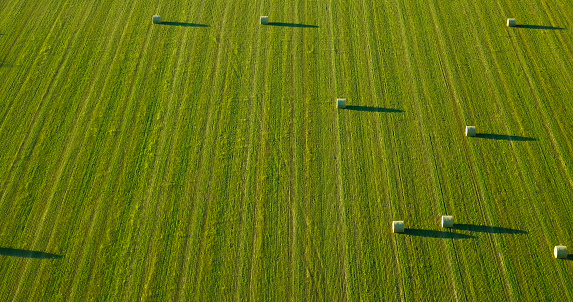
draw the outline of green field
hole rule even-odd
[[[3,0],[0,6],[0,220],[0,301],[225,301],[229,300],[282,301],[545,301],[573,301],[573,256],[563,260],[553,259],[554,245],[573,245],[573,112],[570,107],[573,94],[573,5],[565,0],[414,1],[410,0],[180,1]],[[441,215],[455,215],[456,225],[452,230],[439,227]],[[405,220],[407,233],[392,234],[391,221]],[[348,98],[349,109],[335,110],[335,98]],[[465,125],[476,125],[479,136],[464,137]],[[152,25],[151,16],[159,13],[167,24]],[[270,15],[271,25],[259,25],[260,15]],[[508,17],[515,17],[520,27],[505,27]]]

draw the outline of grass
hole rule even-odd
[[[44,1],[7,0],[0,11],[0,137],[4,138],[0,159],[0,297],[4,300],[126,301],[223,300],[458,300],[463,301],[572,299],[572,261],[552,259],[554,245],[569,245],[573,174],[570,103],[573,43],[569,28],[573,12],[566,2],[521,1],[444,2],[374,1],[213,1],[197,3],[137,0],[131,2],[109,1],[79,4],[68,0]],[[440,228],[441,215],[454,215],[457,224],[450,230]],[[405,234],[391,234],[392,220],[405,220]],[[477,137],[464,137],[465,125],[477,125]],[[334,109],[335,98],[348,98],[348,109]],[[516,17],[520,26],[511,29],[504,25],[507,17]],[[163,25],[151,25],[152,14],[162,15]],[[270,15],[271,25],[259,25],[259,15]]]

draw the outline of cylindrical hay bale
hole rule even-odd
[[[442,216],[442,220],[441,221],[442,227],[447,228],[452,228],[454,225],[454,220],[453,216]]]
[[[404,225],[404,221],[393,221],[392,226],[393,233],[403,233],[405,228]]]
[[[565,246],[555,246],[554,250],[554,254],[555,258],[562,259],[567,258],[568,254],[567,247]]]
[[[154,15],[152,18],[153,25],[154,24],[161,24],[161,17],[158,15]]]
[[[510,27],[516,26],[516,20],[513,18],[508,18],[507,21],[507,26]]]
[[[476,127],[474,126],[466,126],[466,136],[472,137],[476,136],[477,132]]]
[[[347,108],[346,107],[346,99],[337,99],[336,102],[336,108],[341,109]]]
[[[265,25],[269,23],[269,17],[267,16],[261,16],[260,19],[260,23]]]

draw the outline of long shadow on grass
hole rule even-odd
[[[187,27],[210,27],[209,25],[205,24],[188,23],[182,22],[161,22],[160,25],[174,26]]]
[[[567,257],[567,258],[564,259],[566,260],[573,261],[573,254],[569,254]]]
[[[539,139],[529,137],[510,135],[495,134],[489,133],[477,133],[475,137],[487,139],[497,140],[518,141],[536,141]]]
[[[268,25],[275,26],[287,27],[302,28],[317,28],[320,26],[314,25],[303,24],[291,23],[286,23],[274,22],[270,22],[266,24]]]
[[[26,258],[43,259],[59,259],[64,257],[61,255],[54,254],[36,251],[27,250],[23,249],[3,248],[0,248],[0,255],[7,256]]]
[[[417,229],[407,228],[409,229],[405,229],[404,234],[415,236],[425,237],[432,238],[458,239],[468,239],[475,238],[474,236],[463,234],[446,231],[427,230],[421,229]]]
[[[401,113],[405,111],[398,109],[396,109],[379,107],[363,106],[346,106],[345,109],[350,110],[368,112],[376,112],[395,113]]]
[[[503,234],[528,234],[528,232],[522,230],[509,228],[489,226],[482,225],[466,224],[454,224],[453,229],[484,233]]]
[[[535,25],[529,25],[523,24],[525,25],[517,25],[513,27],[520,28],[528,29],[547,30],[564,30],[567,28],[549,26]]]

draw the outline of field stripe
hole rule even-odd
[[[55,86],[56,86],[59,81],[64,69],[67,67],[67,63],[71,56],[70,52],[66,52],[66,54],[58,64],[58,68],[56,73],[40,99],[42,100],[34,119],[34,122],[31,128],[37,130],[29,132],[28,141],[30,141],[30,134],[37,131],[39,133],[45,120],[42,120],[48,102]],[[54,200],[50,198],[44,205],[44,209],[39,220],[35,224],[38,230],[42,230],[45,223],[48,212],[52,207]],[[21,275],[13,295],[13,301],[18,301],[22,283],[25,281],[25,276],[27,276],[31,264],[29,261],[22,272],[25,272]],[[43,232],[36,232],[36,234],[29,246],[36,246]],[[77,42],[77,38],[80,32],[79,29],[70,40],[72,44]],[[94,6],[90,6],[90,10],[87,11],[82,22],[80,23],[84,24]],[[55,189],[57,184],[61,179],[57,176]],[[21,151],[23,145],[29,145],[23,142],[20,149]],[[41,124],[38,124],[41,119]]]
[[[164,238],[161,234],[159,225],[162,220],[162,214],[168,201],[160,198],[162,192],[161,188],[157,188],[157,183],[166,178],[172,159],[167,159],[163,166],[161,162],[164,158],[161,156],[155,156],[150,181],[146,183],[146,190],[144,204],[151,205],[155,202],[155,208],[149,210],[152,212],[147,215],[152,217],[154,222],[149,231],[151,233],[150,240],[154,238]],[[164,116],[161,116],[162,125],[156,126],[161,130],[159,135],[156,152],[160,154],[171,154],[171,144],[167,144],[168,139],[167,135],[172,136],[178,126],[178,122],[171,125],[166,123],[173,120],[175,114],[179,122],[183,113],[179,110],[181,106],[181,102],[176,99],[175,90],[172,86],[168,95],[164,98],[167,103]],[[143,272],[143,278],[145,278],[143,285],[143,290],[139,292],[140,296],[136,300],[147,300],[153,297],[154,292],[153,282],[159,269],[160,253],[156,250],[163,245],[159,244],[149,245],[144,246],[146,250],[144,258],[147,264]],[[174,70],[170,82],[174,85],[179,82],[179,78],[181,75],[183,66],[184,49],[194,49],[194,42],[190,48],[186,44],[187,38],[189,31],[185,29],[179,42],[179,46],[170,57],[175,61]],[[178,108],[173,109],[174,105]],[[197,41],[194,38],[192,42]]]
[[[246,244],[248,217],[251,192],[249,192],[253,185],[253,178],[251,172],[251,167],[252,157],[254,156],[255,142],[255,117],[256,112],[255,105],[258,99],[257,94],[259,74],[259,67],[260,60],[256,59],[260,57],[261,49],[261,28],[259,25],[254,33],[253,46],[250,47],[250,51],[248,57],[253,62],[252,66],[248,100],[249,102],[249,116],[248,118],[249,124],[247,128],[248,132],[248,138],[246,142],[246,158],[243,167],[243,174],[240,180],[244,185],[240,198],[242,202],[242,206],[239,230],[239,239],[237,251],[237,256],[238,266],[236,275],[235,292],[235,300],[241,300],[247,296],[243,294],[242,290],[245,280],[243,279],[245,267],[248,263],[245,263]],[[259,10],[262,11],[263,3],[261,0]]]
[[[340,162],[344,159],[342,152],[341,139],[341,126],[338,112],[336,113],[336,129],[335,134],[336,152],[338,160],[336,162],[338,201],[338,208],[340,220],[341,236],[340,240],[342,245],[342,260],[344,269],[343,273],[344,279],[344,294],[345,300],[351,300],[352,295],[349,276],[350,272],[349,261],[348,243],[346,212],[342,175],[342,170]],[[338,88],[336,68],[337,64],[336,58],[335,41],[334,43],[335,36],[334,31],[335,21],[333,14],[334,9],[338,7],[338,5],[333,5],[333,1],[329,0],[329,23],[331,56],[331,72],[332,90],[338,93]]]
[[[190,272],[194,286],[191,290],[192,297],[206,295],[203,289],[213,273],[213,253],[217,246],[212,233],[217,221],[212,215],[217,215],[218,203],[216,199],[216,189],[220,184],[216,182],[218,175],[217,170],[205,168],[213,165],[211,160],[216,159],[221,147],[215,140],[224,130],[221,126],[228,111],[222,109],[219,102],[210,102],[209,112],[206,116],[206,123],[201,137],[205,138],[199,165],[200,170],[212,170],[206,175],[202,175],[196,182],[205,184],[199,191],[196,198],[204,209],[204,213],[198,224],[195,220],[192,225],[192,230],[198,230],[197,234],[200,238],[198,244],[196,264],[197,269]],[[229,47],[228,35],[232,33],[236,20],[236,16],[241,14],[234,11],[239,7],[234,4],[229,4],[223,9],[224,13],[221,30],[217,37],[217,44],[213,44],[217,52],[215,65],[210,71],[212,75],[212,85],[205,87],[211,96],[210,99],[220,99],[221,90],[224,94],[228,86],[227,81],[234,70],[231,65],[227,65],[229,56],[227,52]],[[235,21],[228,21],[231,17]],[[210,149],[213,144],[216,148]],[[215,275],[220,276],[221,272]]]
[[[288,149],[290,154],[281,154],[283,158],[288,158],[287,166],[289,187],[288,192],[288,203],[290,206],[290,245],[289,256],[290,260],[289,291],[290,301],[298,301],[302,300],[300,289],[301,277],[300,279],[299,265],[300,261],[299,257],[298,226],[299,220],[298,215],[300,199],[298,189],[300,180],[298,170],[299,163],[297,156],[297,152],[299,144],[297,129],[295,121],[300,121],[297,114],[302,106],[289,106],[289,140]],[[283,65],[288,65],[290,59],[292,79],[290,89],[290,93],[295,96],[302,96],[302,86],[305,81],[303,71],[298,69],[301,66],[306,66],[304,60],[304,51],[306,42],[304,29],[300,34],[300,40],[292,38],[290,46],[292,49],[289,56],[284,56]],[[300,16],[304,16],[306,9],[305,1],[300,5],[297,1],[293,8],[293,14],[294,20],[305,20]],[[287,100],[296,104],[300,103],[291,101],[293,100]],[[299,11],[304,12],[299,15]]]
[[[436,136],[436,132],[430,135],[424,134],[420,135],[421,150],[425,150],[423,160],[425,164],[426,175],[429,175],[428,184],[432,189],[434,197],[433,205],[442,209],[437,209],[433,207],[431,212],[449,212],[444,201],[444,195],[437,167],[438,158],[431,138]],[[428,82],[424,81],[424,77],[420,77],[419,89],[414,96],[414,105],[417,124],[422,133],[426,132],[429,128],[425,121],[428,115],[431,117],[437,115],[428,106],[426,100],[432,99],[431,93],[428,87]],[[450,285],[454,295],[454,300],[459,300],[458,290],[455,281],[457,276],[451,261],[450,253],[446,253],[446,262],[449,269],[449,273],[451,282]],[[410,69],[410,75],[414,80],[414,75],[420,75],[428,72],[419,68],[421,62],[414,58],[413,64]],[[420,44],[415,43],[405,47],[408,53],[411,48],[414,53],[424,53],[420,47],[428,46],[424,43]],[[433,19],[437,33],[438,41],[443,36],[435,19],[435,13],[430,5],[429,9],[430,15]],[[407,18],[408,22],[407,28],[413,29],[417,28],[414,18]],[[448,247],[447,241],[441,240],[444,249]],[[414,12],[414,8],[410,8],[406,7],[407,10]],[[426,7],[416,8],[426,11]],[[416,21],[421,23],[421,20]],[[418,92],[421,95],[417,96]]]
[[[538,85],[536,79],[541,77],[537,76],[535,70],[530,70],[528,62],[531,61],[526,58],[536,57],[530,55],[532,52],[526,42],[522,44],[514,43],[512,45],[525,74],[527,82],[534,99],[537,112],[541,114],[544,128],[549,137],[549,141],[552,146],[552,150],[556,152],[560,165],[562,175],[565,175],[570,186],[573,186],[573,181],[564,159],[561,141],[568,142],[567,140],[559,140],[554,132],[552,122],[557,124],[557,129],[566,136],[566,132],[560,124],[558,119],[554,119],[549,108],[543,105],[543,94]],[[561,270],[557,269],[556,271],[560,279],[563,291],[568,300],[572,300],[566,286],[567,282]],[[552,247],[552,243],[547,236],[548,232],[548,226],[541,222],[542,220],[538,218],[548,247]],[[533,206],[537,217],[541,216],[540,212],[534,204]],[[533,196],[527,185],[524,185],[525,189],[529,192],[529,196]],[[499,3],[498,5],[501,10],[505,9]],[[521,167],[523,161],[519,160]],[[520,172],[523,178],[526,176]]]
[[[94,201],[94,209],[89,220],[85,236],[86,236],[75,260],[78,264],[74,274],[76,277],[72,278],[72,285],[66,288],[69,290],[67,296],[70,300],[74,300],[77,295],[85,295],[86,292],[82,290],[80,283],[86,282],[86,279],[78,277],[84,270],[91,271],[93,268],[94,262],[88,254],[93,253],[92,244],[88,244],[87,240],[94,237],[92,233],[100,231],[95,229],[100,223],[98,220],[105,216],[106,208],[103,212],[100,210],[105,202],[104,197],[101,193]],[[127,31],[129,23],[122,22],[123,18],[116,18],[117,21],[110,37],[115,37],[118,30],[120,30],[119,41],[114,43],[114,39],[110,39],[105,48],[105,53],[110,55],[111,61],[109,65],[105,64],[100,64],[98,75],[90,87],[84,102],[87,104],[95,103],[95,107],[91,112],[99,112],[98,109],[106,103],[95,101],[100,95],[95,96],[97,84],[101,75],[105,75],[103,82],[102,91],[106,91],[114,85],[111,76],[112,72],[102,72],[107,66],[111,71],[116,64],[120,64],[121,54],[118,47],[112,49],[113,45],[123,45],[124,41],[129,38]],[[105,174],[108,176],[122,159],[121,152],[125,151],[119,146],[125,146],[127,141],[130,137],[126,130],[127,130],[131,120],[127,115],[130,107],[128,103],[124,108],[123,113],[117,113],[117,116],[121,114],[123,118],[119,119],[121,123],[119,132],[120,136],[116,138],[120,143],[114,144],[110,153],[109,159],[112,163],[107,165]],[[137,7],[137,2],[133,2],[129,9],[121,10],[127,14],[127,20],[131,20],[134,12],[134,7]],[[149,30],[144,36],[146,40],[139,59],[147,52],[150,34]],[[93,123],[97,122],[98,118],[93,115],[87,115],[89,118],[86,128],[91,129]],[[135,103],[136,99],[132,97],[136,90],[134,84],[128,94],[131,101]],[[81,145],[86,145],[88,138],[88,133],[83,133],[83,137]],[[139,68],[141,61],[135,67],[136,75],[144,71]],[[94,150],[89,157],[93,160],[99,150]],[[76,133],[80,129],[76,127],[72,130]],[[84,115],[85,107],[80,114],[80,117]],[[100,122],[104,123],[105,119]]]
[[[380,253],[390,246],[388,252],[391,256],[383,262],[382,255],[374,256],[376,263],[381,262],[385,264],[376,271],[377,278],[371,281],[373,286],[383,290],[375,293],[374,300],[382,299],[399,300],[404,300],[403,271],[397,247],[397,237],[390,233],[390,222],[394,219],[400,219],[401,215],[396,214],[390,201],[395,200],[401,203],[402,191],[401,170],[398,164],[393,150],[397,150],[395,139],[394,114],[379,114],[372,125],[375,129],[376,139],[372,141],[380,149],[373,150],[371,154],[376,154],[381,160],[382,167],[373,170],[372,185],[375,190],[377,208],[371,211],[374,220],[373,233],[380,233],[374,240],[379,242],[380,250],[374,252]],[[393,38],[390,32],[385,29],[390,26],[389,13],[395,20],[395,16],[391,11],[387,3],[380,5],[379,9],[372,10],[370,23],[364,23],[366,28],[372,29],[373,35],[368,30],[365,35],[368,48],[367,54],[369,62],[368,66],[370,82],[371,98],[376,101],[373,106],[388,105],[392,98],[393,89],[397,88],[396,78],[392,75],[396,70],[392,60],[387,59],[393,56],[395,47],[386,47],[386,43],[391,43]],[[367,4],[363,2],[363,14],[367,14],[370,7],[376,7],[375,1],[371,1]],[[386,36],[376,36],[385,31]],[[380,287],[380,283],[389,285]],[[382,105],[379,100],[385,100]],[[387,277],[388,270],[392,272]],[[370,43],[373,39],[374,43]]]
[[[19,165],[22,160],[24,152],[28,152],[29,146],[31,143],[36,142],[39,129],[40,118],[43,114],[47,100],[45,99],[40,99],[36,108],[33,112],[36,112],[31,123],[27,128],[30,129],[26,135],[18,145],[19,146],[15,155],[14,156],[6,175],[2,178],[4,179],[9,178],[6,176],[10,175],[7,188],[2,193],[0,197],[0,204],[6,204],[6,194],[11,191],[16,182],[13,180],[17,177],[20,178],[26,172],[22,170],[21,174],[17,174],[16,171],[21,166]],[[7,107],[8,109],[0,121],[0,133],[3,133],[5,128],[7,125],[6,118],[11,115],[16,106],[13,106],[14,102],[24,99],[25,88],[28,88],[29,83],[35,80],[36,73],[29,72],[12,101]],[[41,48],[42,49],[46,48],[49,40],[53,35],[56,28],[56,23],[54,22],[43,42]],[[41,56],[37,56],[32,66],[37,66]],[[70,57],[63,57],[59,62],[66,61]],[[58,17],[65,11],[62,8]],[[52,77],[52,85],[56,77]],[[60,68],[64,67],[60,62]],[[26,170],[26,165],[22,167]]]
[[[385,82],[379,76],[391,72],[381,67],[379,60],[383,60],[384,56],[376,55],[380,49],[385,49],[377,35],[385,30],[380,30],[380,26],[384,27],[388,24],[386,20],[382,21],[376,18],[380,13],[376,8],[376,2],[362,0],[360,10],[355,13],[363,18],[356,23],[366,29],[362,35],[363,39],[361,44],[365,45],[363,54],[366,58],[366,63],[362,70],[367,69],[367,85],[370,95],[360,97],[360,101],[365,102],[368,98],[376,101],[372,104],[363,104],[384,108],[379,100],[384,100]],[[390,239],[387,235],[389,228],[389,223],[392,219],[391,214],[379,217],[380,213],[392,213],[391,209],[384,210],[380,208],[374,211],[369,204],[370,215],[380,221],[380,225],[367,232],[359,230],[358,238],[365,238],[366,245],[361,245],[358,251],[367,251],[372,244],[368,240],[377,230],[387,241],[381,245],[390,245],[395,238]],[[377,258],[374,253],[365,255],[363,260],[359,275],[364,278],[359,283],[359,293],[371,293],[373,288],[380,288],[378,283],[387,282],[379,277],[374,279],[372,275],[379,276],[384,275],[383,269],[377,270],[373,273],[368,271],[368,266],[364,263],[370,263]],[[393,137],[382,132],[382,125],[387,125],[393,113],[377,114],[372,125],[375,129],[376,140],[372,140],[371,153],[378,155],[385,159],[391,158],[385,148],[378,149],[378,145],[384,145],[384,137]],[[373,175],[374,182],[373,187],[377,192],[374,196],[387,196],[383,200],[388,201],[396,198],[395,186],[387,186],[391,179],[395,177],[390,175],[393,168],[387,167],[381,170],[386,171],[386,180],[379,181],[375,171],[367,171],[366,175]],[[401,292],[400,288],[393,295],[373,292],[373,296],[364,296],[365,298],[378,300],[384,297],[388,298]],[[352,125],[352,128],[370,124],[366,121],[360,121],[356,125]],[[363,219],[357,219],[356,223],[375,224],[371,220],[367,222]],[[358,156],[366,154],[363,150],[359,150]],[[364,196],[366,200],[375,199],[371,196]],[[366,179],[358,181],[360,183],[367,183]],[[376,241],[381,242],[381,238],[375,238]],[[399,276],[401,270],[395,270]],[[395,289],[391,285],[388,289]],[[386,191],[381,188],[388,187]],[[371,166],[368,162],[365,166]],[[399,257],[396,253],[393,257]],[[379,201],[374,203],[380,205]],[[389,166],[390,162],[385,164]]]
[[[495,253],[500,263],[500,268],[505,280],[506,292],[510,300],[514,300],[515,298],[514,294],[515,290],[512,285],[510,281],[509,274],[506,267],[504,256],[502,255],[499,241],[496,236],[492,236],[492,241],[496,248],[497,252]],[[454,98],[458,107],[460,112],[463,116],[463,111],[461,108],[458,94],[456,91],[456,85],[453,79],[451,71],[452,70],[447,61],[445,61],[446,65],[445,72],[446,70],[445,76],[451,84],[450,86],[453,90],[455,96]],[[484,202],[486,199],[484,193],[485,188],[482,182],[477,182],[478,187],[481,201]],[[492,215],[488,206],[483,208],[486,209],[485,213],[487,217],[488,223],[492,223]],[[474,152],[472,152],[472,162],[474,162],[472,170],[474,170],[474,174],[477,167],[476,157]],[[438,39],[439,43],[442,50],[441,53],[446,53],[445,43],[442,39]],[[438,34],[437,37],[443,37],[443,34]],[[487,62],[483,61],[484,66],[488,67],[486,63]],[[436,29],[440,29],[437,26]]]
[[[64,144],[64,148],[55,175],[51,180],[55,180],[47,199],[49,205],[55,197],[60,186],[66,189],[62,200],[68,200],[72,194],[69,190],[73,177],[68,177],[66,181],[61,178],[65,167],[74,167],[78,159],[77,150],[77,141],[82,137],[83,143],[79,145],[84,145],[87,133],[83,131],[79,137],[80,129],[90,128],[95,119],[92,115],[87,115],[88,107],[90,112],[94,112],[98,111],[94,107],[98,108],[101,102],[91,102],[92,97],[96,83],[98,83],[101,76],[106,75],[104,83],[108,81],[109,73],[102,72],[104,67],[113,65],[117,56],[118,51],[111,52],[111,48],[115,41],[110,37],[115,37],[120,24],[124,24],[120,20],[125,19],[121,16],[118,17],[107,43],[105,47],[106,51],[104,53],[110,53],[111,65],[102,64],[108,61],[106,58],[102,58],[96,73],[97,75],[93,80],[89,87],[88,92],[77,113],[77,121],[73,124],[72,129]],[[61,218],[61,205],[58,207],[56,217],[53,226],[59,226],[58,222]],[[51,246],[56,239],[57,233],[52,232],[46,246]],[[33,287],[37,287],[40,280],[36,278]],[[120,36],[119,45],[124,36],[123,32]],[[128,19],[130,19],[133,10],[129,10],[130,13]],[[65,181],[65,184],[60,185],[60,181]],[[89,121],[85,120],[89,117]]]
[[[257,82],[255,104],[255,112],[260,112],[260,117],[257,118],[258,122],[251,130],[260,133],[256,156],[257,168],[252,172],[257,181],[254,185],[253,208],[253,232],[251,240],[252,251],[250,257],[249,284],[249,300],[266,299],[277,299],[278,291],[274,290],[269,292],[265,291],[265,285],[269,286],[274,280],[275,264],[268,265],[264,256],[267,250],[267,246],[271,244],[266,233],[272,226],[271,204],[272,198],[269,191],[272,181],[268,178],[271,173],[271,164],[270,156],[271,152],[270,143],[270,107],[272,99],[272,84],[271,79],[276,68],[272,59],[274,55],[276,45],[270,40],[277,29],[269,26],[262,26],[261,42],[264,51],[261,75],[264,80]],[[270,15],[278,13],[278,2],[266,8]]]
[[[192,236],[186,236],[187,238],[184,242],[182,249],[185,255],[182,260],[177,269],[179,273],[177,277],[177,290],[173,295],[172,299],[177,300],[184,300],[184,290],[188,284],[190,258],[186,254],[193,251],[193,243]],[[182,42],[179,48],[179,54],[176,71],[173,73],[173,77],[170,83],[177,83],[177,76],[181,73],[180,68],[186,68],[187,62],[184,62],[182,55],[184,53],[183,49],[189,49],[196,50],[196,47],[199,35],[206,34],[201,30],[195,30],[193,36],[190,48],[183,43]],[[183,121],[187,121],[187,110],[181,110],[182,102],[180,102],[177,111],[178,112],[177,119],[174,129],[179,129],[183,128]],[[207,7],[205,1],[199,6],[196,14],[202,17]],[[194,91],[189,94],[188,90],[190,86],[186,84],[183,90],[183,95],[195,95]],[[186,132],[187,131],[174,130],[174,133],[182,133],[189,137],[193,137]],[[190,225],[195,225],[197,215],[192,215],[193,219]],[[182,154],[183,158],[188,158],[192,152],[187,151],[186,154]],[[192,196],[195,194],[184,194],[187,196],[182,196],[180,200],[186,200],[188,196]],[[175,97],[174,88],[170,94],[170,100]],[[152,293],[153,288],[149,287],[147,295],[149,297]],[[188,32],[186,29],[183,41],[187,41]],[[193,206],[191,212],[195,212],[197,206]],[[188,169],[183,169],[181,173],[186,173]],[[191,179],[190,181],[185,181],[185,184],[191,183]],[[192,98],[189,102],[194,102]],[[165,120],[170,120],[166,118]]]
[[[527,175],[522,172],[527,167],[524,163],[535,157],[530,147],[526,148],[529,155],[527,160],[523,160],[516,148],[517,143],[511,142],[512,155],[517,162],[519,167],[523,167],[523,169],[518,170],[519,174],[519,178],[522,184],[521,187],[528,192],[527,196],[534,196],[529,184],[536,182],[532,180],[530,175]],[[495,99],[498,104],[497,108],[501,112],[503,116],[507,116],[504,104],[502,101],[503,91],[510,91],[510,85],[504,77],[501,77],[502,90],[500,91],[495,82],[496,81],[492,76],[492,72],[488,65],[486,64],[484,59],[485,55],[484,51],[482,47],[478,47],[480,52],[486,73],[490,82],[490,86],[496,88],[496,97]],[[534,211],[536,219],[535,223],[543,230],[542,234],[549,247],[550,241],[547,236],[548,232],[548,227],[541,218],[541,214],[535,203],[532,203],[531,206]],[[490,35],[485,35],[484,38],[490,49],[494,49],[494,44],[491,39]],[[493,70],[503,70],[498,59],[494,56],[494,63]],[[483,16],[480,15],[478,19],[483,27],[485,23]],[[505,123],[504,127],[508,134],[510,131],[509,127]],[[518,121],[519,128],[523,129],[522,123]],[[563,277],[561,276],[562,285],[564,285]],[[477,40],[478,35],[475,35]],[[520,121],[517,117],[516,120]],[[479,42],[477,45],[481,45]]]

